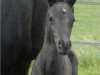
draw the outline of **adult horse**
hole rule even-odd
[[[42,49],[39,54],[33,67],[32,75],[77,75],[78,70],[77,59],[77,58],[71,46],[70,37],[71,32],[73,25],[73,24],[75,20],[74,15],[72,9],[69,5],[68,3],[63,2],[60,2],[56,3],[48,9],[48,11],[46,21],[45,33],[44,42]]]
[[[48,4],[47,0],[2,0],[1,3],[1,51],[1,74],[4,75],[24,75],[28,74],[26,73],[28,69],[29,65],[28,63],[35,58],[41,49],[43,43],[44,35],[44,24],[46,12],[47,12]]]
[[[26,75],[28,70],[29,64],[31,61],[31,60],[35,59],[37,55],[40,51],[43,44],[44,34],[44,19],[47,11],[48,5],[48,1],[51,5],[52,1],[54,3],[61,0],[50,0],[46,1],[48,0],[2,0],[1,3],[1,74],[4,75]],[[66,0],[72,2],[76,0]]]

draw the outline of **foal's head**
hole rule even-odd
[[[51,29],[54,39],[54,41],[56,45],[57,49],[59,53],[64,55],[65,54],[66,54],[69,49],[71,45],[70,38],[71,31],[73,26],[73,24],[75,20],[74,15],[72,10],[73,9],[69,6],[70,5],[65,2],[60,2],[56,3],[48,9],[48,12],[47,17],[48,15],[47,20],[47,24],[45,25],[48,25]],[[48,38],[50,38],[49,36]]]

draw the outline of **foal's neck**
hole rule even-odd
[[[55,41],[52,29],[50,25],[46,25],[45,29],[44,42],[44,43],[49,44],[50,44],[53,45],[51,44],[55,45]]]

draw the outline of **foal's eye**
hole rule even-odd
[[[53,19],[50,15],[49,19],[52,23]]]

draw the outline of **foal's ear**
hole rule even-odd
[[[66,0],[66,1],[71,7],[75,4],[76,0]]]

